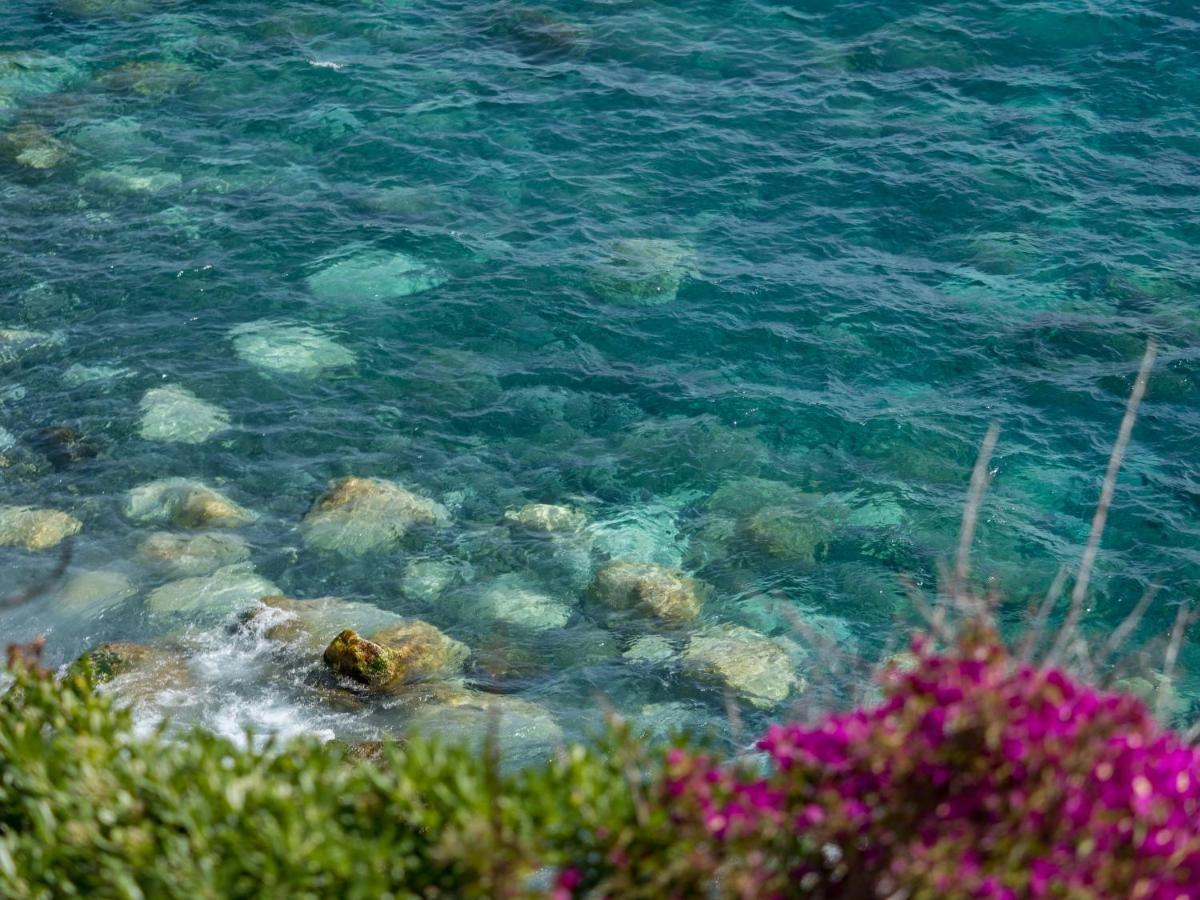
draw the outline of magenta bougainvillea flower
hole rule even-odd
[[[774,725],[757,745],[771,761],[766,775],[715,763],[708,757],[676,750],[669,754],[663,796],[680,828],[705,832],[722,883],[741,885],[747,896],[898,896],[1129,898],[1200,898],[1200,752],[1174,733],[1158,727],[1139,700],[1082,686],[1060,671],[1015,663],[991,633],[978,633],[950,652],[937,655],[923,639],[914,642],[915,668],[888,674],[886,700],[876,707],[830,716],[816,725]]]

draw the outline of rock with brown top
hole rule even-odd
[[[682,572],[652,563],[613,561],[600,568],[589,589],[588,596],[591,604],[613,613],[634,613],[652,617],[670,623],[682,623],[695,619],[699,613],[702,601],[700,585]]]
[[[506,511],[504,518],[507,523],[532,531],[547,533],[572,533],[581,529],[586,522],[586,516],[581,512],[566,506],[553,504],[533,503],[520,508]]]
[[[40,551],[53,548],[66,538],[77,534],[82,528],[82,523],[74,517],[59,510],[17,506],[0,506],[0,546],[20,547],[32,551]]]
[[[234,528],[254,522],[255,516],[217,491],[198,481],[180,478],[168,478],[151,482],[133,489],[128,493],[125,508],[125,515],[134,521],[167,523],[182,528]]]
[[[691,638],[681,657],[682,669],[694,678],[729,688],[745,700],[760,708],[771,708],[782,702],[795,690],[803,690],[804,682],[795,670],[792,649],[779,640],[775,640],[743,626],[728,624],[705,629]]]
[[[330,483],[328,490],[317,499],[303,521],[302,528],[305,540],[314,547],[352,555],[395,548],[415,526],[443,527],[449,523],[449,514],[444,506],[392,482],[381,479],[354,477],[338,478]]]
[[[364,638],[352,629],[343,630],[325,649],[324,661],[334,672],[373,689],[393,688],[432,679],[447,677],[461,671],[469,653],[465,645],[449,637],[434,626],[419,620],[412,620],[377,632],[369,639]]]

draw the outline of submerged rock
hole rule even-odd
[[[448,277],[435,267],[407,254],[378,251],[368,251],[340,260],[305,279],[309,290],[318,300],[329,303],[354,305],[371,304],[407,296],[441,286]]]
[[[236,528],[255,521],[255,515],[201,482],[182,478],[168,478],[154,481],[132,489],[126,496],[125,515],[132,520],[143,522],[161,522],[184,528]]]
[[[609,245],[604,259],[591,272],[591,283],[598,294],[608,301],[627,305],[654,306],[675,301],[681,282],[695,271],[695,253],[685,245],[673,240],[634,238],[616,240]]]
[[[312,546],[351,555],[392,548],[398,545],[412,528],[419,526],[445,527],[451,519],[445,507],[430,499],[418,495],[390,481],[350,476],[331,481],[327,491],[318,498],[302,523],[304,538]]]
[[[712,511],[736,517],[747,517],[766,507],[792,504],[803,501],[807,494],[786,482],[756,477],[737,477],[722,483],[708,498],[706,505]]]
[[[801,504],[764,507],[744,521],[743,527],[748,537],[763,551],[771,556],[808,565],[814,565],[832,539],[839,523],[845,520],[845,510],[837,504],[825,502],[820,495],[811,495],[811,499]]]
[[[88,18],[94,17],[109,18],[126,18],[151,10],[154,0],[57,0],[58,7],[68,13],[76,16]]]
[[[220,616],[246,608],[264,596],[279,595],[279,589],[271,582],[257,575],[248,564],[237,564],[221,568],[209,575],[185,578],[165,584],[151,592],[146,599],[146,609],[153,614],[198,613]]]
[[[566,625],[572,614],[571,608],[563,601],[528,587],[519,575],[504,575],[496,579],[489,588],[484,591],[477,604],[471,608],[487,618],[532,630],[545,630],[560,629]]]
[[[655,564],[623,561],[614,561],[600,567],[588,591],[589,601],[610,612],[642,614],[671,623],[683,623],[698,617],[702,600],[700,586],[696,581],[679,571]]]
[[[499,751],[503,760],[522,757],[530,753],[545,752],[562,742],[562,731],[549,710],[537,704],[514,696],[489,694],[461,689],[416,708],[406,723],[406,733],[437,737],[449,743],[470,743],[478,748],[494,724]]]
[[[198,444],[228,429],[230,424],[229,414],[218,407],[200,399],[182,387],[170,386],[148,390],[139,404],[142,415],[139,430],[145,440]]]
[[[111,167],[90,171],[81,180],[82,184],[110,193],[129,194],[155,194],[181,187],[184,180],[180,174],[149,168],[140,168],[129,165],[116,165]]]
[[[324,661],[332,671],[373,689],[392,688],[427,680],[447,677],[461,672],[469,653],[468,648],[428,623],[418,620],[399,624],[375,633],[370,639],[363,638],[352,629],[346,629],[336,636],[324,651]]]
[[[675,650],[670,641],[661,635],[645,635],[636,638],[622,654],[623,658],[632,662],[663,663],[675,657]]]
[[[329,370],[352,367],[356,361],[355,354],[314,328],[302,325],[288,325],[276,322],[260,321],[235,327],[230,333],[235,352],[246,362],[271,373],[316,378]]]
[[[401,589],[406,596],[426,602],[431,602],[441,596],[451,587],[464,578],[463,566],[447,560],[423,559],[408,562],[401,577]]]
[[[24,96],[53,93],[62,89],[79,75],[79,67],[65,59],[38,51],[0,51],[0,110],[7,105],[5,101],[13,101]]]
[[[81,672],[85,664],[90,668],[94,683],[113,693],[125,703],[135,704],[160,700],[166,692],[176,691],[193,692],[196,685],[184,655],[177,650],[129,642],[111,642],[99,646],[81,655],[70,667],[70,672]]]
[[[63,340],[58,334],[17,328],[0,328],[0,365],[15,362],[29,353],[61,345]]]
[[[57,592],[52,601],[55,608],[63,612],[78,615],[94,616],[132,597],[137,592],[130,580],[121,573],[109,570],[83,571],[75,575]]]
[[[180,63],[158,60],[127,62],[100,75],[96,82],[104,89],[117,92],[134,94],[143,97],[161,99],[197,83],[199,78],[198,73],[189,67]]]
[[[70,147],[42,126],[27,123],[19,125],[0,136],[0,156],[19,166],[30,169],[45,171],[58,167],[67,161],[71,155]]]
[[[0,506],[0,546],[20,547],[32,551],[47,550],[57,545],[66,538],[79,533],[83,524],[74,517],[60,510],[17,506]]]
[[[745,627],[736,625],[723,625],[706,629],[691,638],[681,657],[683,670],[696,679],[715,683],[727,687],[754,705],[763,708],[770,708],[786,700],[793,690],[802,690],[805,684],[795,670],[792,655],[782,643]]]
[[[628,508],[607,519],[593,523],[587,529],[595,551],[604,557],[634,562],[652,563],[676,569],[682,564],[688,541],[680,532],[676,510],[665,504],[651,503]]]
[[[96,442],[87,438],[72,426],[56,426],[43,429],[35,436],[32,442],[33,447],[47,457],[55,470],[61,470],[75,463],[94,458],[99,455],[100,447]]]
[[[117,380],[129,377],[134,374],[132,370],[121,367],[100,365],[96,366],[87,366],[79,364],[72,364],[62,373],[61,380],[67,388],[75,388],[90,384],[96,384],[107,387]]]
[[[137,552],[138,559],[154,570],[177,576],[193,576],[209,574],[223,567],[248,560],[251,550],[243,538],[230,534],[206,534],[192,535],[167,532],[158,532],[151,535],[139,545]]]
[[[575,532],[581,529],[586,521],[586,516],[581,512],[561,505],[534,503],[520,508],[507,510],[504,515],[505,521],[529,530],[548,533],[561,532]]]

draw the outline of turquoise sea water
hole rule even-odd
[[[63,509],[82,520],[70,572],[117,571],[132,587],[116,602],[74,606],[47,596],[0,615],[6,640],[46,633],[55,664],[102,640],[183,640],[194,685],[186,697],[141,697],[147,708],[215,728],[366,736],[404,731],[404,715],[329,705],[310,688],[311,670],[230,629],[228,608],[154,615],[144,597],[172,578],[145,566],[136,549],[156,527],[125,515],[126,492],[159,477],[202,479],[258,515],[242,530],[256,572],[292,597],[338,596],[433,622],[475,650],[468,674],[481,686],[542,704],[569,735],[583,732],[606,702],[652,726],[727,724],[724,697],[671,664],[626,661],[631,632],[606,630],[581,600],[596,566],[611,557],[677,566],[710,586],[701,624],[734,623],[797,641],[808,688],[790,698],[801,713],[848,701],[866,676],[829,656],[878,659],[918,620],[897,576],[930,588],[953,547],[970,466],[989,421],[1003,427],[976,551],[976,574],[1003,589],[1010,623],[1080,550],[1127,392],[1149,335],[1162,349],[1106,534],[1087,628],[1103,636],[1153,581],[1164,588],[1135,640],[1158,640],[1200,583],[1200,114],[1200,18],[1192,4],[1143,0],[935,3],[592,0],[540,6],[398,0],[348,2],[5,0],[0,18],[0,327],[38,332],[0,346],[0,417],[7,468],[0,470],[0,502]],[[297,525],[331,478],[349,474],[390,478],[447,506],[451,526],[411,534],[401,549],[348,557],[307,546]],[[146,439],[140,406],[148,390],[176,385],[227,412],[230,427],[196,444]],[[483,600],[500,585],[534,591],[569,609],[568,622],[541,631],[488,618]],[[588,516],[583,534],[554,540],[508,527],[503,513],[529,502],[565,503]],[[263,321],[336,342],[320,374],[273,352]],[[789,517],[768,537],[749,522],[791,491],[823,495],[828,515]],[[0,557],[7,589],[17,590],[52,569],[56,555],[9,548]],[[450,566],[454,581],[439,597],[413,589],[412,564],[431,560]],[[1200,649],[1188,636],[1177,678],[1185,695],[1200,676]],[[68,426],[82,436],[66,450],[43,430]]]

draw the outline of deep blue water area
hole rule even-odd
[[[81,521],[69,574],[114,572],[129,584],[106,602],[44,596],[0,615],[6,640],[46,633],[54,664],[104,640],[181,641],[194,682],[189,696],[139,701],[215,728],[366,736],[404,731],[405,716],[331,705],[311,685],[314,671],[231,629],[237,610],[204,606],[162,616],[145,599],[175,577],[146,565],[138,546],[163,527],[128,515],[128,491],[159,478],[201,480],[257,516],[239,530],[255,572],[292,598],[335,596],[432,622],[472,648],[471,683],[540,705],[571,736],[587,730],[605,701],[652,726],[726,724],[725,694],[674,662],[627,659],[636,635],[662,631],[678,654],[696,631],[730,623],[791,640],[791,659],[808,684],[749,720],[850,702],[867,676],[827,655],[881,659],[920,621],[898,576],[931,591],[953,549],[972,462],[990,421],[1002,428],[975,551],[975,578],[1000,590],[1008,628],[1084,544],[1111,443],[1148,338],[1160,352],[1104,539],[1084,632],[1103,638],[1154,582],[1163,588],[1132,642],[1154,644],[1200,587],[1200,14],[1191,3],[1144,0],[990,2],[601,0],[571,2],[6,0],[0,9],[0,301],[0,504],[60,509]],[[387,478],[446,507],[448,526],[413,530],[396,548],[353,555],[313,547],[299,523],[333,477]],[[683,629],[610,627],[584,600],[595,570],[611,558],[654,563],[699,579],[706,593],[700,619]],[[145,424],[148,390],[182,389],[227,416],[227,426],[196,442],[163,439]],[[511,526],[504,514],[532,502],[565,505],[587,517],[581,531],[550,537]],[[565,624],[495,616],[487,598],[516,587],[569,612]],[[54,568],[56,552],[0,549],[5,587],[15,592]],[[1182,706],[1200,687],[1200,633],[1187,636],[1176,678]],[[450,579],[441,590],[413,588],[423,563]]]

